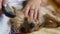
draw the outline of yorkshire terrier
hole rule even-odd
[[[16,15],[16,17],[15,18],[11,18],[10,20],[11,24],[11,27],[12,31],[18,34],[20,33],[21,34],[29,33],[35,31],[39,30],[40,26],[40,21],[38,20],[32,20],[28,17],[25,17],[22,11],[19,11],[13,7],[14,11],[14,12]]]
[[[44,27],[47,28],[58,28],[60,25],[60,0],[48,0],[48,5],[45,7],[42,7],[46,10],[42,12],[42,16],[43,15],[41,19],[39,20],[32,20],[28,17],[25,17],[23,12],[22,11],[18,11],[17,9],[13,7],[14,11],[14,12],[16,15],[16,17],[15,18],[11,18],[10,20],[11,24],[11,30],[17,34],[30,34],[32,32],[37,31],[42,28]],[[50,10],[50,8],[47,8],[47,6],[53,6],[51,7],[55,9],[54,10]]]

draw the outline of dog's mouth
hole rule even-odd
[[[40,28],[40,22],[36,21],[33,21],[27,20],[27,17],[23,22],[22,24],[15,23],[17,24],[12,26],[15,26],[11,28],[14,28],[12,30],[16,33],[30,33],[36,31]],[[17,26],[20,25],[19,27]]]

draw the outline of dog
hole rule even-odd
[[[40,7],[42,8],[40,9],[45,11],[42,11],[42,15],[44,15],[41,17],[44,17],[39,20],[32,20],[28,18],[30,17],[24,17],[24,15],[22,11],[19,11],[13,7],[14,11],[14,12],[16,15],[16,17],[15,18],[11,18],[10,20],[11,24],[11,30],[17,34],[31,34],[31,33],[36,31],[41,31],[38,29],[44,28],[58,28],[60,25],[60,15],[59,17],[60,13],[59,15],[60,11],[58,5],[59,5],[60,5],[59,1],[60,2],[60,0],[58,1],[56,0],[54,0],[54,3],[53,0],[48,0],[48,5],[44,7]],[[53,10],[51,9],[50,8],[53,8]],[[56,4],[57,3],[58,4],[57,6]],[[41,32],[37,32],[39,33]],[[52,7],[50,7],[50,6],[51,6]],[[41,23],[41,21],[42,21],[42,22]],[[45,30],[46,30],[47,29],[45,29]],[[56,2],[56,3],[55,3],[55,2]]]
[[[32,20],[28,17],[24,17],[24,15],[22,11],[18,11],[18,10],[14,8],[14,12],[16,15],[16,17],[15,18],[11,18],[10,20],[11,24],[11,28],[14,32],[18,34],[18,33],[22,34],[29,33],[34,31],[39,30],[40,26],[40,21],[38,20]]]

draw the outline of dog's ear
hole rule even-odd
[[[18,12],[17,11],[17,9],[16,8],[12,6],[14,13]]]

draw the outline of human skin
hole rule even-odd
[[[40,19],[41,15],[40,8],[41,1],[42,1],[43,4],[45,4],[45,0],[33,0],[29,0],[29,2],[28,2],[23,10],[24,13],[27,18],[28,16],[32,19]],[[0,0],[0,13],[1,15],[3,12],[1,9],[2,9],[2,5],[5,5],[7,2],[7,0]],[[33,9],[34,9],[34,10],[33,11]]]
[[[7,0],[0,0],[0,14],[4,13],[3,12],[2,9],[2,5],[5,5],[7,2]]]
[[[29,0],[29,2],[28,2],[23,10],[24,13],[26,17],[30,17],[32,19],[40,19],[41,15],[40,8],[41,3],[42,5],[46,4],[46,1],[44,0]],[[33,11],[33,9],[34,9],[34,10]]]

